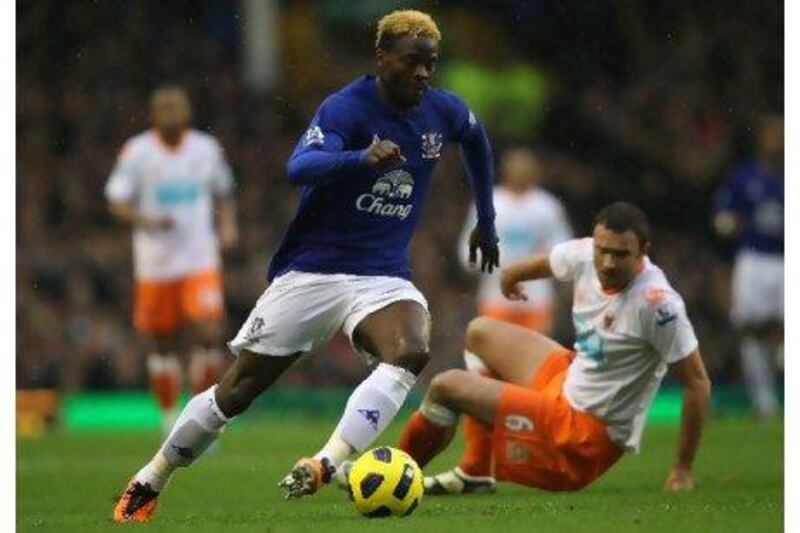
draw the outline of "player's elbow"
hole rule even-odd
[[[319,177],[323,172],[322,167],[318,158],[314,153],[305,152],[307,153],[296,154],[291,157],[287,163],[287,174],[289,182],[295,185],[304,185],[313,184],[315,179]]]
[[[685,384],[685,388],[697,397],[705,402],[706,402],[710,399],[712,388],[712,384],[707,375],[703,374],[704,375],[695,376]]]
[[[298,185],[302,184],[306,178],[306,168],[301,156],[294,156],[288,160],[286,168],[288,179],[290,183]]]

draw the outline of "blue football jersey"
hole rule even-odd
[[[482,129],[463,101],[451,92],[429,87],[417,106],[401,112],[387,106],[379,97],[377,82],[375,76],[363,76],[325,99],[295,148],[288,165],[290,180],[304,185],[296,214],[271,262],[268,275],[269,280],[290,270],[323,273],[340,273],[410,277],[409,244],[420,217],[434,167],[446,145],[452,143],[466,144],[465,139],[479,136],[484,142],[489,161],[480,168],[467,168],[483,214],[483,223],[493,235],[491,152]],[[406,162],[390,168],[375,168],[362,161],[366,150],[376,140],[390,140],[399,146]],[[298,168],[307,168],[320,164],[320,176],[305,180]]]
[[[737,215],[743,225],[739,249],[774,254],[783,254],[784,246],[784,182],[783,169],[771,171],[756,161],[750,161],[735,167],[729,179],[718,191],[715,201],[715,207],[718,212],[729,211]]]

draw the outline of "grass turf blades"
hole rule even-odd
[[[783,426],[778,423],[762,423],[744,419],[726,419],[709,422],[695,469],[696,491],[670,495],[661,490],[674,455],[677,427],[651,424],[646,431],[641,455],[624,457],[608,474],[583,492],[552,494],[501,483],[497,495],[450,497],[427,497],[413,515],[405,519],[368,520],[357,514],[344,492],[330,486],[315,496],[287,503],[275,484],[301,453],[313,451],[325,440],[335,421],[310,418],[292,421],[244,421],[231,427],[220,442],[220,451],[206,455],[190,468],[179,471],[164,493],[152,523],[121,527],[111,522],[112,497],[122,490],[130,475],[145,462],[161,440],[156,432],[51,433],[36,439],[17,440],[17,522],[19,531],[112,531],[124,527],[145,531],[310,531],[340,532],[373,531],[513,531],[562,532],[571,531],[704,531],[781,531],[783,520]],[[425,469],[431,474],[454,465],[461,451],[460,440]],[[401,426],[395,423],[377,444],[394,444]]]

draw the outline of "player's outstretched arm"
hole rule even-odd
[[[287,174],[290,182],[297,185],[317,185],[323,182],[343,176],[364,165],[364,150],[358,150],[342,151],[342,141],[333,140],[318,149],[302,149],[296,150],[287,163]]]
[[[319,185],[325,182],[347,176],[352,172],[361,168],[365,165],[364,159],[365,151],[364,147],[352,146],[353,134],[356,123],[356,116],[347,100],[334,94],[325,100],[317,111],[308,128],[301,137],[287,163],[287,174],[290,182],[297,185]]]
[[[301,149],[296,151],[289,160],[287,167],[287,171],[290,182],[301,185],[315,185],[342,176],[355,169],[363,166],[388,167],[401,164],[406,161],[400,150],[399,146],[389,140],[375,140],[368,148],[361,150],[343,150],[343,142],[333,135],[329,134],[326,141],[313,149]]]
[[[519,283],[530,280],[552,277],[553,275],[548,254],[538,254],[531,257],[519,261],[506,268],[501,271],[501,290],[508,299],[516,301],[523,300],[527,300],[527,296]]]
[[[692,490],[694,485],[692,470],[694,461],[701,439],[703,429],[707,415],[711,388],[711,384],[699,352],[696,348],[689,356],[674,364],[672,368],[675,376],[684,388],[682,414],[676,459],[665,484],[665,489],[671,491]]]
[[[477,223],[470,236],[469,249],[469,264],[475,264],[477,259],[477,250],[481,251],[481,271],[487,271],[491,273],[495,267],[499,267],[499,255],[498,240],[494,223],[495,213],[493,202],[493,157],[491,147],[487,136],[481,125],[475,119],[471,113],[460,142],[462,161],[466,170],[474,197],[477,216]]]

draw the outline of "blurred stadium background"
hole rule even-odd
[[[759,115],[783,110],[783,4],[745,0],[732,9],[728,2],[578,0],[511,2],[412,2],[352,0],[112,1],[25,2],[17,3],[17,390],[45,390],[44,395],[23,394],[17,408],[90,425],[101,418],[103,405],[133,421],[146,396],[145,359],[130,325],[132,284],[130,233],[109,217],[102,189],[124,140],[147,127],[147,97],[154,87],[168,81],[186,86],[194,104],[195,124],[221,140],[236,176],[241,243],[224,264],[227,336],[232,336],[265,286],[266,265],[294,211],[299,190],[288,185],[283,168],[294,144],[324,96],[372,67],[375,20],[393,8],[414,7],[430,11],[443,30],[442,60],[435,84],[459,91],[487,125],[496,153],[519,144],[537,150],[544,165],[544,186],[562,198],[577,234],[587,233],[595,210],[614,198],[633,199],[651,215],[654,228],[654,258],[685,298],[715,384],[715,406],[718,412],[745,406],[735,334],[728,321],[730,265],[734,248],[715,238],[709,222],[713,193],[734,165],[752,155]],[[460,268],[455,245],[471,196],[454,152],[438,166],[422,226],[413,243],[414,280],[429,299],[434,318],[432,371],[459,364],[465,325],[475,315],[474,278]],[[290,406],[309,389],[334,391],[358,382],[368,372],[343,339],[334,340],[325,352],[306,359],[284,377],[274,402]],[[556,338],[568,343],[572,334],[565,306],[560,307]],[[37,416],[18,418],[34,432],[40,425]],[[157,427],[155,406],[139,423]],[[329,404],[322,394],[315,409]]]

